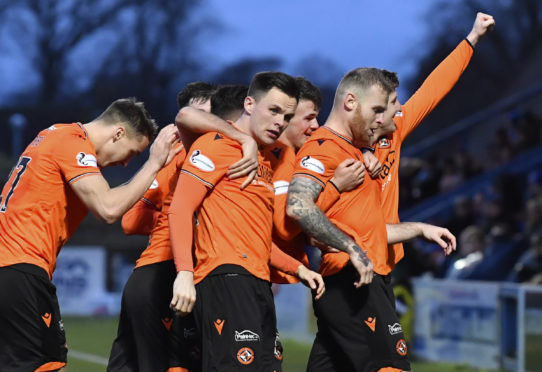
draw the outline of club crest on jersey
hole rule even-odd
[[[211,159],[202,154],[201,154],[200,150],[194,150],[194,151],[190,157],[190,163],[192,164],[196,167],[204,171],[209,172],[213,171],[215,170],[215,166]]]
[[[252,349],[247,347],[242,347],[244,348],[239,349],[237,353],[237,358],[240,363],[244,365],[247,365],[251,364],[254,360],[255,355],[253,350]]]
[[[386,148],[390,147],[391,143],[389,139],[387,138],[381,138],[380,140],[379,138],[378,144],[379,148]]]
[[[77,162],[80,166],[89,167],[97,167],[97,160],[95,156],[91,154],[87,154],[83,152],[81,152],[76,155]]]
[[[310,156],[306,156],[301,159],[300,165],[302,166],[302,167],[322,175],[324,174],[325,170],[324,164],[317,159],[316,159]]]

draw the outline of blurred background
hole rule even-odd
[[[400,80],[399,99],[404,104],[443,58],[469,33],[478,10],[495,16],[495,30],[478,44],[469,66],[453,90],[404,144],[400,172],[400,214],[403,221],[425,221],[448,227],[458,237],[458,251],[447,259],[437,247],[422,241],[408,243],[406,256],[394,272],[399,308],[412,352],[421,359],[453,363],[455,371],[468,363],[478,368],[518,370],[542,370],[542,361],[536,351],[542,350],[542,79],[542,3],[537,0],[384,0],[294,1],[198,0],[0,0],[0,180],[3,186],[20,153],[39,131],[57,122],[90,121],[117,98],[132,96],[144,101],[151,115],[162,125],[172,122],[176,113],[176,95],[189,81],[247,84],[254,73],[265,70],[280,70],[295,76],[304,76],[320,87],[325,101],[318,121],[323,123],[330,108],[336,85],[345,72],[355,67],[374,66],[398,72]],[[124,235],[119,224],[106,227],[89,215],[63,251],[54,279],[59,289],[62,311],[67,317],[71,362],[86,361],[71,370],[101,370],[115,333],[120,293],[135,261],[148,242],[146,237]],[[295,344],[292,355],[301,355],[298,365],[289,364],[285,371],[302,371],[314,327],[308,296],[302,287],[281,287],[277,296],[281,331]],[[126,181],[146,159],[145,154],[125,168],[119,167],[103,171],[112,186]],[[97,332],[96,338],[77,335],[78,326],[85,335]],[[70,314],[87,317],[69,319]]]

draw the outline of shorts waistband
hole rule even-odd
[[[23,272],[40,277],[49,281],[49,277],[47,272],[42,268],[36,265],[25,263],[18,263],[20,264],[9,265],[11,266],[6,266],[6,268],[11,268],[15,270]]]

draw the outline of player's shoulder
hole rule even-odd
[[[199,146],[204,148],[215,149],[221,147],[230,147],[241,148],[241,144],[238,142],[232,139],[217,132],[209,132],[200,136],[192,145],[192,150]]]
[[[284,159],[295,157],[295,152],[292,148],[280,141],[276,141],[274,144],[266,146],[263,151],[263,155],[271,160],[280,161]]]
[[[324,127],[321,127],[312,133],[310,137],[301,148],[298,152],[298,158],[299,155],[307,152],[328,153],[340,147],[340,141],[344,141],[348,139],[341,138],[334,132]]]
[[[88,134],[84,127],[81,123],[58,123],[54,124],[40,132],[40,134],[46,135],[52,138],[66,139],[71,137],[81,139],[85,141],[89,140]]]

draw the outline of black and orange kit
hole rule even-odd
[[[167,212],[186,153],[183,148],[171,162],[159,171],[154,182],[137,204],[123,217],[123,226],[129,226],[131,231],[136,231],[141,234],[150,233],[149,243],[137,261],[136,267],[126,283],[123,291],[117,336],[113,343],[107,368],[108,372],[136,371],[145,372],[168,370],[170,354],[170,330],[175,316],[169,306],[172,294],[172,288],[176,273],[170,246]],[[142,213],[153,213],[157,211],[157,218],[142,218]],[[154,226],[138,226],[138,221],[146,221]]]
[[[169,209],[174,256],[178,271],[183,270],[193,271],[197,299],[193,312],[201,339],[202,371],[281,371],[282,352],[280,346],[274,347],[277,341],[275,307],[269,281],[270,277],[271,239],[273,220],[274,191],[270,161],[259,153],[258,179],[241,191],[240,187],[244,179],[231,180],[225,177],[228,167],[242,158],[241,145],[235,141],[216,133],[207,133],[196,140],[187,154],[177,188],[181,199],[177,199],[177,192]],[[193,199],[186,190],[191,190],[187,181],[208,191],[196,212],[193,237],[194,249],[191,243],[181,244],[182,252],[178,251],[175,233],[179,231],[173,221],[176,213],[183,213],[183,209],[177,210],[177,200]]]
[[[50,282],[56,263],[56,259],[61,247],[73,233],[89,211],[69,185],[85,177],[101,174],[97,165],[96,152],[83,126],[78,123],[66,124],[56,124],[42,131],[25,150],[19,159],[2,191],[0,201],[0,368],[11,371],[49,371],[58,369],[66,364],[66,348],[64,332],[54,285]]]
[[[320,269],[320,273],[324,276],[326,291],[320,300],[313,302],[315,314],[318,322],[318,330],[306,370],[311,372],[330,371],[376,371],[381,368],[390,367],[406,370],[410,369],[404,336],[395,311],[395,304],[389,275],[394,261],[388,254],[386,226],[380,204],[380,186],[378,181],[366,177],[362,185],[351,191],[341,193],[337,201],[325,212],[328,219],[355,241],[367,254],[373,263],[375,276],[371,284],[357,289],[354,286],[357,274],[349,262],[349,256],[345,253],[324,253]],[[340,163],[347,159],[364,160],[361,151],[352,144],[351,139],[325,126],[315,131],[297,154],[294,177],[303,177],[313,180],[324,188]]]

